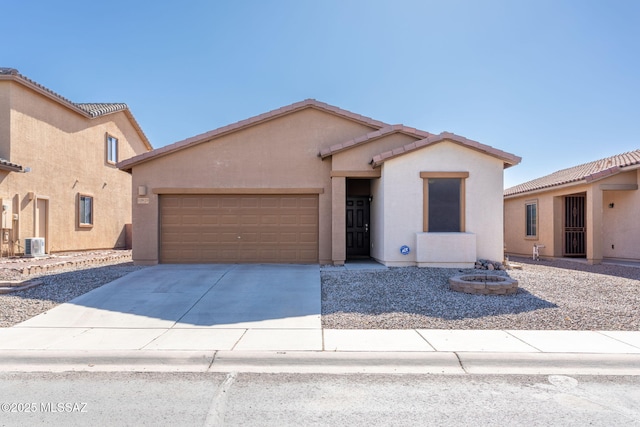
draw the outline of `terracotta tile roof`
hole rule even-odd
[[[19,172],[23,171],[23,167],[21,165],[11,162],[8,160],[0,158],[0,170],[5,170]]]
[[[120,111],[124,111],[125,114],[130,120],[149,150],[153,149],[150,142],[133,116],[127,105],[123,103],[75,103],[57,93],[34,81],[19,73],[16,68],[0,67],[0,80],[4,80],[9,79],[20,83],[64,105],[74,111],[88,118],[95,118]]]
[[[467,138],[448,132],[444,132],[437,135],[431,135],[424,139],[411,143],[399,148],[379,154],[373,157],[371,164],[374,168],[379,166],[387,160],[394,158],[425,147],[445,141],[445,140],[453,142],[503,160],[505,168],[516,165],[521,161],[520,157],[514,155]]]
[[[5,67],[0,67],[0,74],[7,75],[18,75],[18,73],[17,69]]]
[[[395,133],[403,133],[420,139],[427,138],[433,135],[427,132],[399,124],[397,125],[387,126],[375,131],[342,143],[334,145],[320,151],[319,156],[323,159],[337,153],[374,140]]]
[[[640,165],[640,149],[624,153],[565,169],[553,173],[509,188],[504,191],[504,196],[510,196],[568,184],[588,183],[615,174],[622,172],[624,168],[635,165]]]
[[[92,117],[98,117],[107,114],[128,109],[127,104],[121,103],[74,103],[74,105],[87,113]]]
[[[119,168],[125,170],[130,170],[133,166],[150,160],[154,158],[166,155],[210,140],[225,135],[229,133],[253,126],[306,108],[313,108],[331,113],[377,129],[390,126],[383,122],[364,116],[312,99],[306,99],[306,100],[276,109],[241,121],[221,127],[205,133],[174,143],[134,157],[118,163]]]

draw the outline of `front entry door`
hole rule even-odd
[[[565,210],[564,233],[564,256],[569,257],[582,257],[586,256],[585,243],[586,234],[585,229],[585,195],[573,195],[565,197]]]
[[[346,202],[346,252],[347,258],[360,257],[369,257],[370,253],[370,205],[368,196],[348,196]]]

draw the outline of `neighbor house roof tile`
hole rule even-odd
[[[107,114],[128,109],[127,104],[121,103],[74,103],[74,105],[90,115],[92,117],[98,117]]]
[[[453,142],[498,158],[503,160],[505,168],[518,164],[522,159],[517,156],[478,142],[463,137],[449,132],[444,132],[437,135],[431,135],[421,140],[408,144],[396,149],[382,153],[373,157],[371,163],[374,168],[379,166],[383,163],[388,160],[428,146],[448,140]]]
[[[0,158],[0,170],[4,170],[20,172],[23,171],[23,167],[21,165],[17,164],[5,159]]]
[[[557,171],[553,173],[509,188],[504,191],[504,196],[511,196],[554,187],[567,184],[589,182],[622,172],[624,168],[635,165],[640,165],[640,149],[583,164],[569,168]]]

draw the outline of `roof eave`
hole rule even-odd
[[[503,169],[520,164],[521,157],[499,150],[489,146],[448,132],[445,132],[438,135],[433,135],[428,138],[404,146],[398,149],[379,154],[372,159],[370,163],[373,168],[379,167],[383,163],[388,160],[398,157],[413,151],[439,143],[448,141],[479,152],[489,156],[497,158],[503,161]]]
[[[0,164],[0,170],[2,170],[12,172],[23,172],[23,170],[22,166],[16,165],[16,166]]]
[[[332,146],[320,151],[321,152],[317,155],[323,159],[358,146],[396,134],[401,134],[415,138],[416,141],[433,136],[428,132],[417,129],[408,127],[401,124],[394,125],[390,125],[367,134]]]
[[[14,81],[54,101],[63,105],[73,111],[87,118],[92,118],[90,114],[76,106],[69,100],[54,92],[49,90],[42,86],[26,78],[19,74],[10,74],[8,75],[0,75],[0,80]]]
[[[502,196],[506,199],[514,198],[562,189],[581,185],[594,183],[618,174],[640,169],[640,164],[636,164],[624,167],[620,167],[616,166],[601,172],[595,173],[574,181],[560,183],[554,185],[550,185],[526,191],[519,192]]]
[[[502,196],[506,199],[515,198],[525,196],[533,195],[550,191],[555,190],[563,189],[580,185],[586,184],[586,181],[583,179],[574,181],[568,182],[556,185],[552,185],[534,189],[532,190],[515,193]]]

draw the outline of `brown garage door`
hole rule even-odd
[[[160,260],[164,263],[316,263],[318,259],[318,195],[160,195]]]

